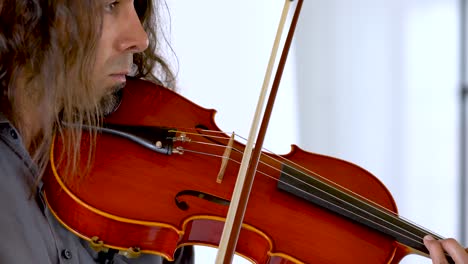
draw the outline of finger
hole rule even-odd
[[[428,235],[426,235],[423,240],[424,243],[429,252],[430,256],[432,260],[433,264],[448,264],[448,262],[446,258],[443,250],[442,245],[439,241],[435,240],[432,236]]]
[[[465,250],[455,239],[450,238],[448,239],[440,240],[440,243],[442,247],[452,258],[457,264],[460,263],[468,263],[468,255]]]

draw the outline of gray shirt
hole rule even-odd
[[[0,263],[36,263],[40,264],[59,263],[96,263],[97,253],[88,247],[87,242],[79,238],[64,228],[53,216],[43,202],[40,195],[29,199],[35,180],[37,168],[23,144],[18,132],[0,112],[0,206],[2,210],[0,217]],[[114,260],[114,264],[132,263],[147,264],[145,263],[162,264],[162,257],[152,255],[143,255],[136,259],[129,259],[117,254]],[[191,260],[191,252],[187,252],[190,258]]]

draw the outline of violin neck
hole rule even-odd
[[[355,194],[351,194],[340,189],[312,176],[302,172],[283,163],[282,171],[278,185],[279,189],[292,194],[321,207],[329,210],[335,213],[371,228],[377,231],[392,237],[402,244],[424,253],[429,253],[423,243],[423,237],[428,234],[438,238],[435,234],[399,217],[398,215],[380,206],[370,202]]]

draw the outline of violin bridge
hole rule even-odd
[[[218,174],[216,181],[217,183],[221,183],[224,177],[225,172],[230,155],[232,149],[233,141],[234,143],[235,134],[233,131],[232,134],[223,154],[222,158],[222,162]]]

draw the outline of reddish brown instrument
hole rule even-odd
[[[45,177],[45,193],[49,207],[64,225],[82,238],[89,240],[96,236],[108,247],[123,250],[131,248],[147,253],[159,254],[170,260],[178,247],[192,244],[218,246],[228,206],[191,195],[179,195],[178,199],[185,201],[189,208],[185,211],[176,205],[175,198],[183,191],[190,190],[230,200],[240,164],[230,161],[227,166],[224,178],[220,184],[216,182],[222,158],[188,152],[182,154],[162,155],[124,138],[104,133],[98,136],[94,163],[90,175],[80,182],[61,182],[61,170],[55,171],[53,167]],[[398,263],[402,257],[412,250],[388,236],[344,218],[287,193],[277,190],[277,182],[280,175],[281,165],[268,157],[274,156],[265,153],[257,169],[274,177],[268,177],[261,173],[257,173],[251,194],[236,252],[256,263]],[[124,92],[122,103],[115,113],[106,118],[105,122],[111,124],[168,127],[201,132],[195,128],[220,131],[214,121],[215,111],[202,108],[171,91],[142,80],[129,80]],[[306,152],[293,145],[291,152],[282,157],[322,176],[396,213],[397,209],[391,195],[380,181],[364,169],[342,160]],[[188,134],[191,139],[210,144],[174,143],[188,149],[222,156],[225,148],[209,145],[213,143],[227,144],[229,139],[225,134],[219,133],[220,138],[214,140],[207,137]],[[52,155],[52,166],[61,151],[60,141],[56,141]],[[232,160],[241,161],[241,154],[234,151],[230,154]],[[245,146],[235,140],[233,147],[242,150]],[[83,151],[83,159],[87,158],[87,151]]]

